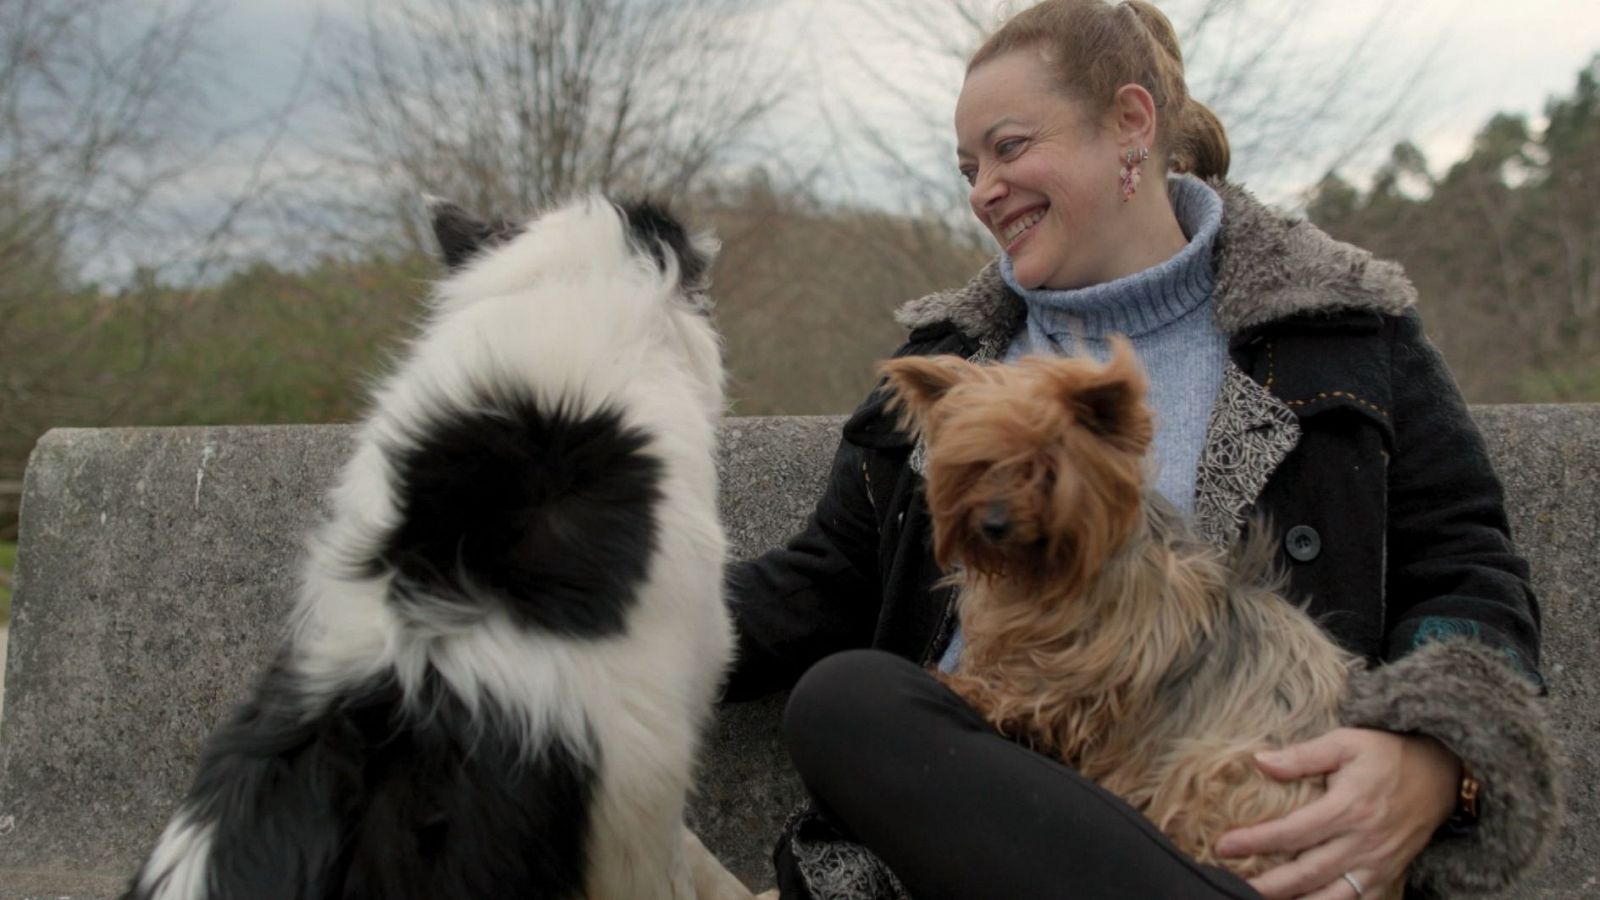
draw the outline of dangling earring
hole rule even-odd
[[[1141,178],[1141,168],[1144,161],[1149,158],[1149,148],[1141,147],[1136,151],[1131,148],[1127,150],[1123,158],[1124,163],[1119,174],[1124,203],[1129,202],[1135,194]]]

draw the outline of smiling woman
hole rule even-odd
[[[1155,166],[1208,178],[1226,176],[1231,156],[1222,126],[1206,107],[1190,99],[1183,78],[1182,57],[1169,21],[1151,6],[1122,4],[1114,15],[1094,14],[1094,5],[1041,4],[1014,18],[973,55],[955,113],[958,165],[972,189],[969,199],[974,215],[991,231],[1022,287],[1064,290],[1110,281],[1148,268],[1171,257],[1188,242],[1165,198],[1155,191],[1137,192],[1142,165],[1154,152]],[[1122,158],[1120,195],[1105,191],[1097,161]]]

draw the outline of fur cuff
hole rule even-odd
[[[1450,748],[1482,783],[1478,824],[1469,834],[1439,834],[1412,864],[1410,882],[1430,896],[1499,890],[1542,860],[1552,845],[1561,820],[1561,754],[1535,687],[1492,648],[1472,639],[1431,642],[1397,661],[1353,676],[1343,718],[1348,725],[1429,735]]]

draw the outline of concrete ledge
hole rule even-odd
[[[8,900],[96,900],[119,897],[127,888],[127,877],[115,878],[82,873],[0,869],[0,896]]]
[[[277,643],[304,531],[320,514],[321,495],[349,447],[350,430],[337,427],[245,427],[201,429],[60,430],[41,440],[28,469],[0,744],[0,897],[115,897],[156,836],[191,777],[200,741],[251,682]],[[1532,563],[1544,606],[1552,708],[1575,757],[1570,826],[1553,864],[1508,898],[1592,896],[1600,891],[1600,864],[1593,849],[1600,839],[1600,770],[1583,749],[1600,742],[1600,624],[1594,589],[1600,577],[1600,406],[1484,407],[1475,410],[1508,485],[1516,533]],[[768,882],[770,841],[799,793],[777,741],[778,699],[725,710],[716,728],[691,813],[709,845],[754,886]],[[728,419],[723,428],[723,507],[735,553],[745,557],[778,543],[802,523],[824,479],[840,419]]]

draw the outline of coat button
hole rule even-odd
[[[1322,542],[1319,534],[1313,527],[1300,525],[1289,529],[1284,538],[1285,549],[1291,558],[1299,562],[1311,562],[1319,556]]]

